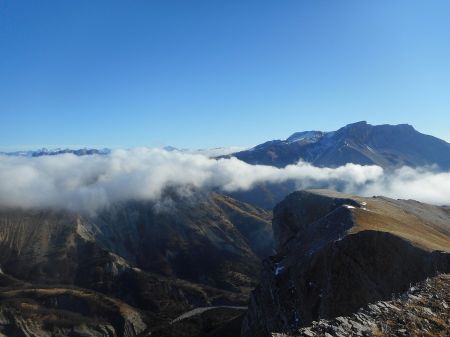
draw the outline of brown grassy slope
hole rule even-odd
[[[411,200],[396,200],[384,197],[376,197],[368,198],[350,195],[327,190],[311,190],[311,192],[332,197],[345,198],[349,198],[358,202],[362,207],[351,209],[354,216],[355,224],[349,231],[350,235],[367,230],[373,230],[391,233],[404,239],[419,247],[428,251],[436,250],[450,252],[450,213],[449,208],[430,205]]]

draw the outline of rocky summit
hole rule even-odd
[[[242,327],[242,337],[269,336],[273,333],[290,333],[324,319],[330,320],[340,316],[348,316],[371,303],[390,300],[393,295],[405,292],[411,285],[443,272],[450,272],[450,212],[448,208],[429,205],[410,200],[395,200],[383,197],[364,198],[325,190],[312,190],[292,193],[274,209],[273,229],[277,254],[265,260],[259,284],[251,296],[248,312]]]

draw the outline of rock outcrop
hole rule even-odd
[[[250,299],[249,310],[242,327],[243,337],[269,336],[273,333],[294,331],[315,321],[349,315],[370,303],[391,298],[392,294],[405,292],[412,283],[419,282],[440,272],[450,272],[450,214],[448,208],[428,205],[414,201],[394,200],[382,197],[364,198],[323,190],[294,192],[275,208],[273,225],[277,254],[265,260],[259,286],[254,291]]]
[[[349,337],[353,336],[378,337],[398,336],[403,337],[448,336],[450,329],[450,274],[442,274],[413,286],[406,292],[390,301],[380,301],[369,305],[348,317],[338,317],[332,320],[324,320],[316,321],[309,327],[301,328],[297,331],[289,334],[273,334],[273,337]]]

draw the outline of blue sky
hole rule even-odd
[[[295,131],[314,129],[333,130],[345,124],[361,120],[374,124],[387,123],[411,123],[420,131],[450,140],[450,2],[430,0],[325,1],[321,0],[287,1],[214,1],[116,1],[112,0],[40,1],[0,0],[0,145],[2,149],[61,145],[127,147],[169,145],[194,148],[256,144],[273,138],[285,138]]]

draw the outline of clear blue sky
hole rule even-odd
[[[2,148],[61,145],[152,146],[171,145],[190,148],[255,144],[269,139],[284,138],[295,131],[313,129],[332,130],[350,122],[365,120],[371,123],[410,123],[423,132],[450,139],[450,1],[416,0],[336,1],[328,0],[266,1],[262,0],[148,1],[81,0],[73,1],[36,1],[0,0],[0,144]]]

